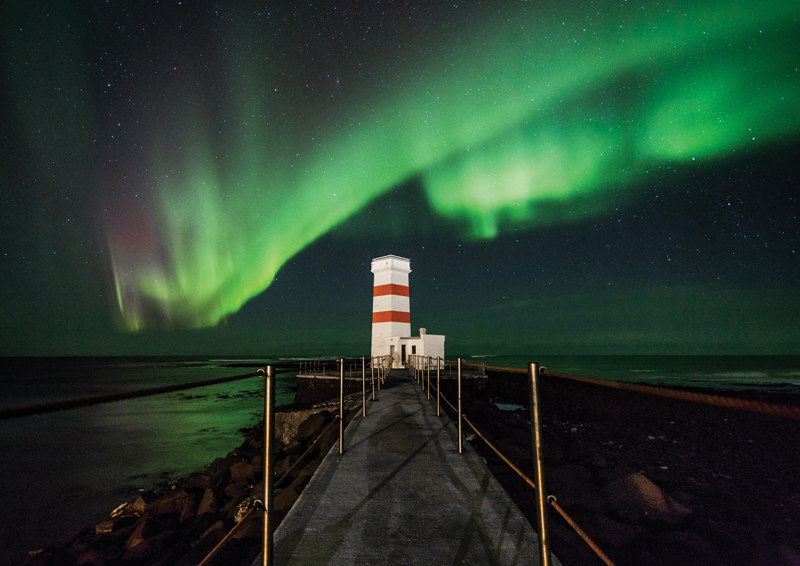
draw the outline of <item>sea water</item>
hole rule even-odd
[[[25,556],[27,552],[65,539],[102,518],[104,514],[135,495],[140,490],[164,487],[178,478],[200,470],[218,456],[223,456],[242,442],[241,429],[258,424],[263,417],[264,379],[254,377],[234,382],[53,413],[0,421],[0,564]],[[0,358],[1,407],[13,407],[253,373],[268,360],[242,360],[163,358]],[[277,374],[276,404],[281,405],[293,402],[294,374]]]
[[[216,457],[223,456],[242,442],[240,429],[257,424],[263,416],[263,380],[256,377],[225,384],[29,417],[0,421],[0,564],[24,556],[28,551],[67,539],[143,489],[162,488],[182,476],[201,470]],[[0,358],[1,406],[10,407],[232,376],[253,372],[267,363],[292,360],[241,360],[180,358]],[[554,371],[604,379],[668,386],[675,385],[729,390],[748,389],[789,393],[800,393],[800,356],[526,356],[472,356],[466,360],[491,366],[525,368],[528,362],[537,362]],[[278,405],[292,403],[295,373],[278,374],[276,400]]]
[[[723,392],[727,390],[754,390],[766,392],[800,394],[800,356],[534,356],[503,356],[487,355],[466,357],[465,361],[492,366],[526,369],[529,362],[536,362],[552,371],[607,380],[663,386],[676,386],[714,389]]]

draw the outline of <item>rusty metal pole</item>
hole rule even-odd
[[[440,416],[440,379],[441,357],[437,357],[437,416]]]
[[[534,467],[534,483],[536,484],[537,506],[536,522],[539,535],[539,553],[541,566],[547,566],[551,564],[550,557],[548,528],[547,523],[547,498],[544,477],[544,468],[542,456],[542,428],[538,382],[539,374],[539,363],[529,363],[528,368],[530,387],[530,395],[531,427]]]
[[[458,365],[457,384],[457,395],[458,417],[458,451],[460,455],[462,452],[462,409],[461,394],[462,376],[461,359],[460,356],[457,360]]]
[[[372,400],[374,401],[376,400],[375,393],[375,385],[374,364],[374,359],[375,358],[371,357],[370,365],[371,369],[371,374],[372,396]]]
[[[267,365],[265,376],[265,402],[264,435],[264,465],[263,469],[264,495],[263,546],[262,550],[263,554],[262,566],[272,566],[273,562],[274,502],[274,435],[275,409],[275,369],[274,365]]]
[[[340,384],[339,407],[339,455],[343,454],[343,442],[344,420],[344,404],[343,400],[344,396],[344,361],[343,357],[340,361]]]
[[[366,396],[365,373],[365,359],[362,355],[361,362],[362,360],[362,417],[366,417]]]

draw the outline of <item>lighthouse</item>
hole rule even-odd
[[[374,357],[392,355],[392,366],[396,368],[404,367],[409,355],[429,356],[433,358],[444,357],[444,336],[427,334],[426,329],[422,328],[418,337],[411,336],[409,277],[411,272],[409,259],[393,255],[387,255],[372,260],[371,270],[374,275],[371,355]]]

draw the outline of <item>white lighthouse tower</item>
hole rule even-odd
[[[371,270],[374,275],[371,354],[373,357],[389,355],[393,358],[393,367],[399,368],[405,365],[408,355],[415,354],[423,356],[444,357],[444,335],[428,335],[425,329],[420,329],[420,337],[411,337],[409,278],[411,260],[393,255],[387,255],[372,260]]]

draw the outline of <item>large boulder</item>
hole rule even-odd
[[[233,465],[231,468],[231,483],[246,483],[251,479],[258,475],[260,471],[259,467],[247,461],[243,461]]]
[[[221,498],[218,497],[214,489],[210,488],[205,491],[197,509],[196,515],[202,515],[208,513],[215,513],[219,511],[221,506]]]
[[[160,498],[147,505],[146,510],[159,515],[176,514],[181,514],[186,506],[194,504],[195,495],[183,489],[175,489]]]
[[[137,522],[135,528],[126,541],[125,546],[126,550],[130,550],[144,542],[146,540],[156,535],[162,531],[162,525],[153,513],[147,513]]]
[[[603,490],[605,494],[609,505],[614,514],[624,521],[635,523],[647,522],[663,525],[673,525],[679,523],[691,514],[690,509],[678,503],[641,473],[633,472],[619,478],[608,484]]]
[[[298,427],[295,439],[300,442],[306,442],[315,439],[326,425],[331,421],[331,413],[328,411],[320,411],[322,412],[315,413],[306,418]]]

